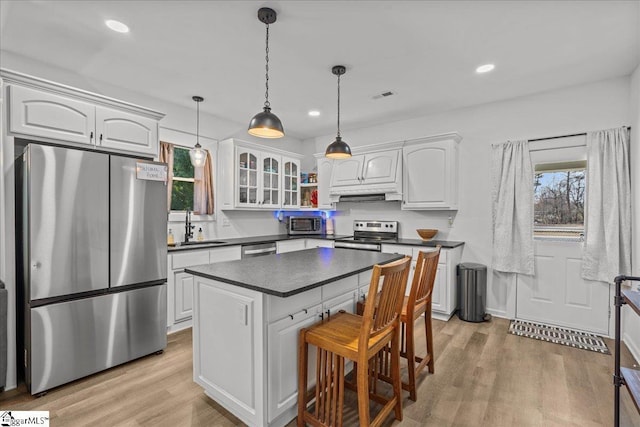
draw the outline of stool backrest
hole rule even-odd
[[[411,261],[411,257],[407,256],[400,260],[387,264],[374,266],[368,293],[370,297],[366,299],[363,317],[363,323],[361,331],[359,344],[360,348],[367,348],[369,339],[379,334],[386,332],[399,322]],[[376,296],[379,291],[380,296],[376,307]],[[382,288],[378,290],[380,283],[382,277]]]
[[[407,304],[407,314],[415,312],[415,308],[426,304],[431,301],[431,298],[437,271],[441,246],[438,245],[435,251],[431,251],[427,252],[423,251],[419,252],[410,292]]]

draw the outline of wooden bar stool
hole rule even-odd
[[[434,373],[434,355],[431,311],[432,305],[432,295],[441,247],[437,246],[435,251],[424,252],[420,251],[418,257],[409,295],[404,300],[400,318],[401,326],[401,343],[400,356],[407,359],[409,383],[402,383],[402,388],[409,391],[411,400],[416,401],[417,397],[416,386],[416,376],[427,366],[430,373]],[[426,349],[426,354],[422,356],[416,356],[415,336],[415,321],[424,313]],[[381,369],[378,374],[378,378],[391,383],[391,377],[385,368],[389,366],[386,348],[379,356]],[[365,305],[358,301],[356,313],[362,313]]]
[[[393,386],[393,397],[387,398],[370,392],[368,369],[357,369],[356,378],[360,426],[379,426],[389,413],[394,409],[396,420],[402,420],[401,384],[399,361],[400,333],[399,321],[411,260],[410,256],[382,266],[374,266],[369,290],[377,295],[381,277],[382,283],[378,307],[374,307],[374,298],[365,304],[363,316],[341,312],[299,332],[298,383],[298,409],[297,426],[303,426],[307,423],[316,426],[342,426],[344,394],[345,358],[352,360],[358,365],[365,367],[369,366],[369,361],[373,358],[386,346],[390,346],[390,379]],[[308,393],[307,369],[309,344],[317,346],[316,379],[315,393]],[[384,406],[371,423],[369,414],[369,398]],[[313,413],[307,411],[307,404],[315,397],[315,407]]]

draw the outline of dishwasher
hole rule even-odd
[[[276,242],[271,242],[269,243],[258,244],[250,245],[243,245],[241,248],[241,259],[266,255],[276,254]]]

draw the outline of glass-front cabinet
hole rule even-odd
[[[300,172],[300,161],[293,159],[283,158],[284,169],[283,180],[283,196],[282,208],[295,208],[300,207],[300,188],[299,184]]]
[[[259,205],[258,194],[258,167],[260,160],[260,156],[259,152],[250,151],[244,148],[238,148],[237,153],[237,167],[238,175],[237,180],[238,184],[237,189],[237,205],[241,207],[256,207]]]
[[[267,210],[294,209],[300,209],[300,166],[303,155],[249,142],[233,139],[229,139],[218,142],[218,153],[217,170],[218,206],[223,210],[252,210],[263,209]]]
[[[261,206],[278,208],[281,206],[279,189],[280,189],[280,156],[273,156],[267,153],[262,153],[262,197],[259,203]]]

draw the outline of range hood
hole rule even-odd
[[[401,194],[395,193],[377,193],[373,194],[352,194],[335,196],[331,196],[332,201],[341,202],[364,202],[401,200]]]

